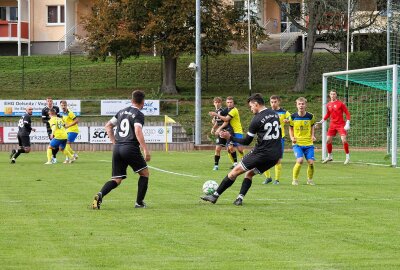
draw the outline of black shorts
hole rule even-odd
[[[112,179],[116,178],[120,178],[125,179],[126,177],[128,164],[134,172],[138,172],[146,168],[147,168],[147,164],[142,155],[139,147],[134,146],[130,145],[120,145],[116,144],[118,145],[114,145],[112,161]]]
[[[256,173],[260,174],[271,168],[276,165],[280,158],[278,157],[274,157],[266,156],[265,154],[261,153],[254,153],[253,150],[244,156],[241,162],[242,167],[247,171],[252,170]]]
[[[17,137],[19,146],[22,147],[30,147],[31,145],[30,139],[29,135],[19,135],[18,133]]]
[[[219,146],[226,146],[227,144],[227,140],[218,136],[216,140],[216,145]]]

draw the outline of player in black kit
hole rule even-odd
[[[17,137],[18,139],[19,148],[17,149],[13,149],[11,152],[10,156],[11,162],[12,164],[16,162],[16,160],[21,153],[29,153],[31,149],[30,137],[29,136],[31,132],[32,131],[36,132],[36,129],[31,127],[31,117],[33,109],[31,105],[26,107],[26,112],[20,119],[18,123],[18,128],[19,128]]]
[[[221,107],[222,102],[222,98],[218,97],[213,98],[213,103],[215,107],[215,111],[216,115],[213,116],[212,120],[213,126],[211,129],[211,134],[215,135],[217,136],[216,143],[214,159],[214,166],[213,170],[218,170],[219,168],[219,162],[221,154],[221,151],[223,147],[227,147],[227,141],[225,138],[221,138],[219,135],[219,130],[220,132],[222,125],[225,130],[229,130],[233,133],[232,129],[229,125],[229,123],[225,124],[223,120],[219,118],[219,114],[220,115],[226,116],[228,114],[228,110],[225,108]],[[228,150],[228,155],[230,154]]]
[[[147,148],[144,138],[142,130],[144,123],[144,115],[140,110],[143,108],[145,95],[143,91],[139,90],[135,90],[132,94],[132,106],[126,108],[119,111],[105,126],[108,135],[112,143],[114,144],[112,160],[112,179],[105,183],[101,190],[95,196],[92,205],[92,209],[100,209],[103,197],[107,195],[112,190],[118,186],[126,177],[128,164],[139,176],[137,196],[135,208],[146,208],[144,200],[148,186],[149,172],[146,161],[150,161],[150,153]],[[115,136],[112,128],[116,127]],[[140,147],[143,149],[144,158],[141,152]]]
[[[53,100],[51,97],[47,97],[46,100],[47,105],[42,110],[42,121],[46,126],[47,132],[50,140],[53,139],[49,136],[51,136],[52,132],[49,122],[50,118],[49,112],[51,109],[55,109],[57,117],[61,116],[60,115],[60,110],[58,106],[53,105]],[[52,149],[52,155],[53,155],[52,159],[52,163],[56,163],[57,162],[56,157],[56,155],[59,149],[58,148]]]
[[[232,185],[238,176],[245,173],[245,176],[238,197],[233,203],[238,206],[241,205],[244,197],[251,186],[252,182],[252,177],[256,174],[260,174],[272,167],[276,164],[282,155],[281,136],[281,128],[278,114],[272,110],[265,107],[263,97],[257,93],[249,97],[247,101],[254,116],[250,124],[246,137],[242,139],[232,137],[230,133],[225,131],[221,132],[219,136],[232,140],[241,144],[248,145],[252,142],[253,138],[257,135],[257,144],[249,153],[245,155],[241,162],[231,170],[223,180],[214,194],[201,197],[202,200],[215,203],[223,192]]]

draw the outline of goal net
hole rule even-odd
[[[329,91],[333,89],[337,90],[338,98],[345,103],[348,108],[351,115],[351,128],[347,137],[350,147],[350,151],[354,150],[365,151],[365,154],[358,155],[356,161],[366,163],[378,163],[389,164],[393,166],[397,166],[397,160],[400,138],[400,130],[398,78],[398,65],[387,66],[328,73],[323,74],[322,104],[322,111],[324,116],[327,110],[326,105],[329,101]],[[326,143],[327,128],[328,124],[325,122],[322,127],[322,160],[327,156]],[[333,142],[335,149],[342,149],[340,136],[337,136]],[[377,153],[381,153],[381,157],[377,158]]]

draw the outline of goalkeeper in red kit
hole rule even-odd
[[[347,141],[347,133],[350,129],[350,114],[345,104],[337,99],[337,93],[334,89],[329,92],[330,100],[327,105],[327,113],[319,123],[321,124],[329,118],[330,118],[330,123],[329,128],[327,134],[327,144],[328,158],[324,159],[322,163],[326,163],[333,160],[332,151],[332,140],[334,136],[338,133],[340,134],[343,145],[344,150],[346,154],[346,158],[344,164],[348,164],[350,162],[349,145]],[[346,122],[343,117],[344,113],[346,116]]]

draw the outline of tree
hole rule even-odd
[[[141,53],[155,49],[161,53],[163,61],[163,78],[161,89],[163,93],[177,93],[176,82],[176,66],[179,55],[183,53],[193,53],[195,49],[195,2],[191,0],[97,0],[92,9],[92,14],[84,19],[84,26],[88,34],[84,41],[90,57],[95,60],[103,59],[110,54],[117,54],[117,61],[121,62],[125,58],[132,56],[138,57]],[[202,54],[215,56],[229,52],[234,40],[238,46],[243,46],[246,36],[246,28],[241,19],[244,11],[235,9],[219,0],[202,0],[202,11],[201,16],[203,37],[202,46]],[[252,19],[255,44],[264,37],[255,19]]]
[[[287,9],[286,1],[278,0],[274,1],[280,6],[282,11],[289,19],[292,23],[307,35],[304,51],[300,68],[293,91],[296,92],[303,92],[305,89],[315,44],[318,39],[327,41],[329,44],[337,43],[344,44],[347,34],[347,23],[348,0],[304,0],[305,9],[302,14],[298,14],[297,10],[293,12]],[[376,11],[376,7],[380,7],[385,0],[370,0],[370,6],[367,12],[357,12],[361,4],[365,5],[366,1],[358,0],[351,0],[351,14],[350,33],[364,29],[369,27],[375,23],[380,13]]]

